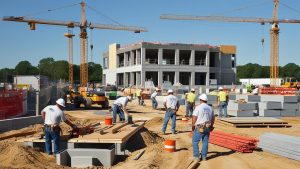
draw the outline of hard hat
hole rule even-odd
[[[61,98],[59,98],[56,102],[57,104],[63,107],[65,107],[65,100]]]
[[[173,93],[173,91],[174,90],[170,89],[166,92],[169,93]]]
[[[193,88],[192,87],[191,92],[195,92],[195,89]]]
[[[219,87],[219,90],[223,90],[223,87]]]
[[[207,101],[207,95],[205,94],[201,94],[199,97],[200,100]]]

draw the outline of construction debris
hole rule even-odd
[[[259,137],[260,141],[258,145],[258,147],[262,148],[265,152],[266,151],[282,156],[292,159],[300,161],[300,137],[291,136],[275,133],[265,133]]]
[[[236,135],[231,134],[219,131],[214,131],[210,133],[209,142],[210,143],[218,145],[229,149],[244,153],[252,153],[255,148],[256,148],[258,140],[251,138],[243,137]]]

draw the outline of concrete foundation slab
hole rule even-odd
[[[281,114],[281,110],[271,110],[263,109],[259,109],[259,116],[266,117],[279,117]]]

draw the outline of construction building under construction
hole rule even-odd
[[[210,85],[214,84],[221,85],[228,85],[235,84],[236,78],[236,47],[227,45],[215,46],[196,44],[166,43],[140,42],[122,47],[118,44],[113,44],[109,45],[109,50],[103,55],[103,84],[113,84],[126,87],[132,85],[145,86],[145,81],[152,80],[155,86],[161,86],[164,81],[168,81],[174,84],[180,83],[180,84],[189,86],[202,85]]]

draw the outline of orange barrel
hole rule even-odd
[[[104,122],[106,126],[107,125],[112,125],[112,117],[106,117]]]
[[[168,152],[175,152],[176,148],[176,141],[174,140],[165,140],[165,150]]]

